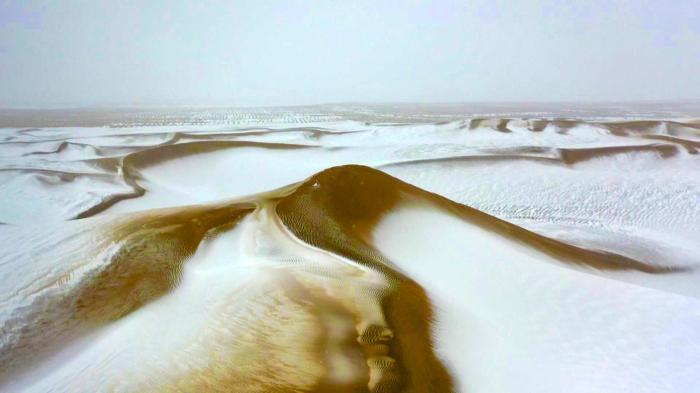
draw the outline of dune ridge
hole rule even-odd
[[[70,184],[80,180],[93,181],[115,191],[102,191],[83,205],[71,209],[67,218],[78,219],[100,214],[122,201],[142,197],[148,190],[142,185],[141,170],[164,162],[189,156],[242,148],[337,151],[355,146],[345,137],[364,138],[390,127],[357,124],[355,129],[334,129],[315,126],[278,128],[243,128],[233,131],[209,131],[120,132],[116,129],[102,130],[100,138],[118,138],[113,142],[101,145],[94,135],[71,134],[69,141],[63,136],[56,137],[37,129],[22,129],[5,138],[0,147],[22,146],[16,158],[3,158],[0,162],[0,171],[12,176],[19,175],[40,180],[48,176],[54,178],[58,184]],[[696,155],[699,147],[700,127],[692,122],[662,121],[654,120],[597,122],[576,120],[556,119],[478,118],[434,124],[459,133],[465,127],[470,132],[494,131],[509,134],[525,131],[540,134],[547,130],[564,135],[580,127],[588,127],[629,141],[621,145],[583,146],[555,146],[521,145],[513,148],[474,147],[469,154],[431,154],[425,157],[405,158],[399,156],[376,162],[369,161],[364,163],[379,168],[415,163],[448,162],[458,160],[502,160],[519,159],[549,161],[566,165],[574,165],[591,159],[641,153],[657,153],[659,158],[664,159],[678,154],[681,149],[691,155]],[[147,138],[158,138],[153,144],[118,143],[120,139],[132,141]],[[294,137],[287,141],[283,135]]]
[[[173,294],[181,284],[182,269],[205,242],[244,224],[252,234],[267,233],[273,244],[330,261],[342,273],[317,267],[306,260],[282,259],[269,283],[281,291],[267,316],[261,315],[250,321],[270,335],[259,337],[255,345],[272,345],[267,359],[259,359],[242,369],[243,358],[232,355],[215,355],[218,366],[174,371],[173,379],[138,386],[151,390],[206,389],[212,391],[227,391],[239,383],[242,391],[354,391],[393,392],[454,391],[453,378],[434,352],[432,344],[433,306],[421,285],[400,271],[373,243],[372,231],[382,217],[401,203],[418,203],[440,210],[488,231],[516,241],[567,263],[586,265],[593,269],[634,270],[650,274],[668,274],[683,271],[685,267],[658,267],[618,255],[579,248],[537,234],[477,210],[420,189],[367,166],[349,165],[326,169],[300,183],[250,198],[206,205],[166,209],[128,215],[104,226],[96,240],[84,245],[91,250],[75,268],[22,295],[34,300],[32,304],[16,310],[12,318],[3,322],[4,339],[0,354],[3,371],[0,380],[8,383],[11,374],[60,349],[47,344],[57,340],[68,342],[91,331],[97,332],[127,318],[138,321],[149,305]],[[350,362],[355,373],[349,377],[334,377],[333,361],[326,360],[326,366],[303,375],[296,372],[323,358],[326,346],[318,344],[330,331],[322,327],[325,320],[355,327],[353,332],[342,338],[337,362]],[[304,343],[303,362],[274,375],[265,374],[286,350],[275,350],[275,345],[289,345],[302,331],[319,332]],[[109,255],[84,275],[71,272],[99,255]],[[273,325],[276,318],[290,318],[288,327],[292,333],[286,340]],[[248,341],[222,339],[234,348],[244,348]],[[245,297],[239,301],[259,302]],[[77,221],[89,223],[101,218]]]

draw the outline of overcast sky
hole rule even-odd
[[[187,105],[277,105],[359,101],[381,102],[514,101],[592,101],[686,99],[700,99],[700,4],[699,0],[647,1],[643,0],[519,1],[474,0],[470,1],[160,1],[0,1],[0,106]]]

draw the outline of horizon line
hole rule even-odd
[[[41,105],[37,106],[19,105],[0,106],[0,111],[19,111],[84,110],[135,110],[176,109],[271,109],[294,108],[306,108],[349,105],[347,106],[360,105],[375,106],[392,105],[424,105],[428,106],[445,105],[531,105],[555,104],[580,105],[584,106],[589,105],[651,104],[700,104],[700,98],[695,99],[651,99],[629,100],[490,100],[478,101],[474,100],[456,101],[344,101],[307,104],[245,105],[211,103],[207,104],[185,103],[142,103],[120,104],[54,105]]]

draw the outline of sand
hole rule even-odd
[[[190,391],[295,392],[299,391],[464,392],[692,392],[699,386],[700,342],[699,258],[700,188],[697,123],[683,119],[515,118],[484,116],[459,119],[454,108],[431,112],[416,122],[417,113],[365,111],[350,108],[301,112],[236,113],[231,124],[187,124],[188,112],[174,116],[181,124],[134,124],[130,118],[110,113],[108,119],[124,119],[120,127],[101,126],[105,114],[89,114],[87,127],[75,127],[69,118],[59,127],[3,130],[0,148],[0,319],[0,391]]]

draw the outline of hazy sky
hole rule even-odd
[[[162,104],[269,105],[359,101],[494,101],[700,99],[700,0],[689,0],[480,1],[160,1],[0,1],[0,106],[158,105]]]

